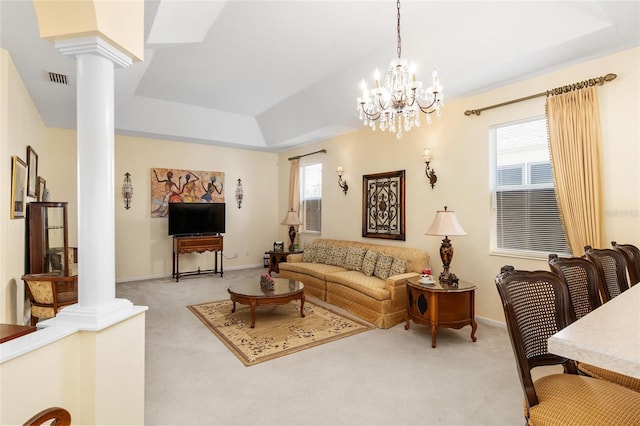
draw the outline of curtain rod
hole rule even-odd
[[[288,158],[289,161],[301,158],[307,156],[319,153],[326,153],[326,149],[323,149],[313,152]]]
[[[474,115],[479,116],[482,111],[504,106],[539,97],[546,96],[557,95],[570,92],[574,90],[581,89],[587,87],[598,85],[600,86],[607,82],[613,81],[617,76],[616,74],[610,73],[603,76],[593,78],[572,84],[555,88],[551,90],[520,98],[478,109],[468,110],[463,113],[467,116]]]

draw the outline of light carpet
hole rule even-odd
[[[223,300],[187,306],[247,367],[253,365],[366,331],[375,327],[366,323],[348,318],[330,310],[307,301],[304,305],[305,317],[301,317],[299,302],[293,302],[283,305],[257,307],[255,328],[250,328],[251,320],[249,307],[237,304],[235,313],[231,312],[233,301]]]

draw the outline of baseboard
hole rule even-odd
[[[116,279],[116,284],[121,283],[125,283],[137,281],[141,281],[158,279],[169,278],[171,279],[171,276],[165,275],[151,275],[147,276],[131,277]],[[262,263],[258,264],[242,265],[238,266],[224,267],[224,271],[240,270],[247,269],[251,269],[258,268],[265,269],[265,274],[267,269],[264,267]]]
[[[502,328],[502,329],[506,329],[506,324],[507,323],[498,321],[488,318],[476,316],[475,319],[476,317],[477,322],[482,323],[486,325]]]

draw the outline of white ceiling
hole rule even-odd
[[[370,81],[375,67],[385,72],[390,60],[396,57],[396,5],[394,1],[263,1],[145,0],[145,61],[116,71],[116,133],[278,152],[296,145],[309,143],[359,128],[356,102],[362,77]],[[437,66],[446,99],[460,98],[572,64],[640,45],[640,1],[507,2],[473,1],[404,1],[401,6],[402,55],[417,64],[419,78],[428,81],[432,67]],[[47,127],[75,128],[75,60],[58,52],[49,42],[40,39],[31,0],[0,0],[0,46],[9,51]],[[69,75],[69,86],[49,82],[48,71]]]

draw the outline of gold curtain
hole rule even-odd
[[[574,256],[582,255],[586,244],[596,247],[604,247],[602,174],[601,169],[601,134],[598,95],[594,86],[554,96],[548,97],[546,103],[551,159],[556,186],[557,200],[569,246]]]
[[[300,189],[299,166],[299,159],[291,159],[290,162],[290,171],[289,194],[289,210],[293,210],[299,213],[300,205]]]

